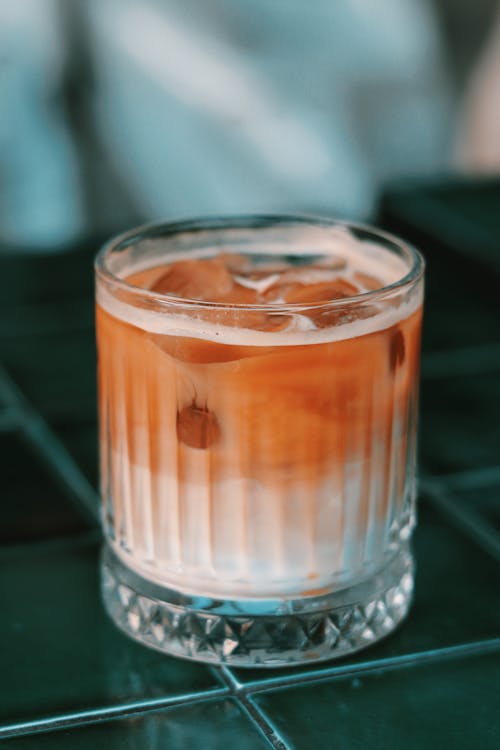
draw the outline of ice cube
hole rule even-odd
[[[239,273],[248,270],[251,266],[249,257],[246,255],[234,253],[220,253],[219,257],[221,258],[225,265],[228,270],[232,273]]]
[[[254,289],[250,288],[239,283],[234,283],[229,291],[225,294],[220,296],[217,301],[227,303],[225,304],[248,305],[256,304],[259,300],[258,292]]]
[[[283,314],[270,314],[265,315],[264,319],[258,327],[258,330],[269,332],[277,332],[287,330],[292,327],[293,320],[292,316]]]
[[[207,259],[194,259],[178,261],[169,266],[163,275],[151,285],[152,290],[185,298],[209,301],[218,301],[232,290],[233,284],[232,276],[221,257]]]
[[[317,328],[323,329],[350,323],[372,317],[378,313],[379,309],[373,305],[353,303],[339,308],[335,307],[321,306],[318,308],[309,310],[305,313],[314,323]]]
[[[261,273],[253,273],[246,276],[236,275],[234,278],[237,283],[249,289],[255,290],[257,293],[262,294],[275,284],[280,279],[280,275],[276,273],[272,274],[265,273],[259,272]]]
[[[280,284],[296,283],[307,284],[311,284],[334,281],[343,279],[343,277],[339,277],[337,269],[319,267],[315,266],[307,266],[299,268],[291,268],[280,275]]]
[[[363,272],[355,272],[353,276],[356,282],[363,288],[367,291],[372,291],[380,289],[384,286],[383,282],[379,279],[371,275],[367,274]]]
[[[333,255],[327,255],[317,261],[315,265],[331,269],[335,269],[337,271],[344,270],[347,264],[344,258]]]
[[[359,293],[358,287],[343,278],[338,278],[331,281],[305,284],[299,283],[291,285],[284,293],[284,298],[287,303],[306,303],[324,302],[337,299],[346,298]]]

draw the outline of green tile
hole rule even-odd
[[[313,748],[334,748],[338,750],[402,750],[420,750],[425,747],[448,747],[457,750],[476,748],[496,750],[500,745],[500,717],[497,686],[500,667],[500,654],[492,654],[379,673],[373,673],[319,685],[303,686],[258,696],[257,702],[268,714],[284,737],[295,750],[309,750]]]
[[[498,463],[500,454],[500,412],[499,375],[495,373],[481,375],[454,377],[423,382],[421,397],[421,412],[420,433],[421,437],[420,456],[423,465],[429,470],[435,473],[459,471],[491,466]]]
[[[454,249],[459,255],[468,257],[475,262],[480,260],[494,269],[500,270],[500,254],[498,250],[498,241],[500,237],[500,220],[498,212],[498,204],[500,197],[500,181],[498,176],[476,177],[452,175],[454,177],[411,180],[397,183],[387,190],[381,202],[381,213],[387,220],[398,221],[405,224],[409,230],[426,232],[429,236]]]
[[[72,457],[89,480],[96,488],[98,483],[98,450],[97,427],[96,420],[92,420],[69,423],[55,426],[54,430]]]
[[[3,607],[0,622],[0,641],[3,645],[1,661],[0,723],[9,723],[48,716],[61,712],[74,711],[202,690],[215,685],[215,679],[204,666],[167,657],[134,643],[121,634],[109,620],[102,607],[98,587],[98,550],[95,545],[68,541],[66,545],[35,548],[27,545],[0,557],[0,599]]]
[[[408,621],[395,636],[374,649],[374,656],[381,657],[437,648],[500,636],[500,602],[494,594],[500,588],[500,565],[467,536],[454,528],[445,516],[434,510],[425,501],[420,503],[419,522],[415,543],[417,570],[415,600]]]
[[[67,423],[73,420],[87,420],[96,416],[96,361],[94,335],[92,326],[70,331],[37,333],[0,340],[2,362],[14,380],[33,405],[52,423],[60,422]]]
[[[316,669],[343,664],[364,662],[492,638],[500,637],[500,601],[497,594],[500,587],[500,565],[467,537],[453,528],[445,518],[426,503],[420,502],[419,521],[414,544],[417,567],[415,598],[407,620],[391,635],[385,640],[348,658],[321,664]],[[279,670],[241,670],[234,670],[239,680],[246,681],[284,674]],[[302,668],[295,668],[294,672],[300,672]]]
[[[151,750],[155,749],[184,750],[202,748],[206,750],[217,750],[234,747],[240,750],[256,750],[269,747],[258,731],[246,718],[232,698],[220,701],[173,708],[161,712],[149,713],[133,717],[100,723],[96,725],[3,741],[4,747],[16,750],[65,750],[70,747],[74,750],[91,748],[95,750]]]
[[[433,200],[443,206],[443,211],[452,208],[455,212],[455,218],[460,217],[462,227],[466,222],[471,235],[474,227],[476,232],[474,240],[479,239],[479,234],[485,241],[483,246],[488,259],[495,264],[500,258],[498,246],[495,242],[500,236],[500,218],[498,212],[498,207],[500,199],[500,181],[497,176],[482,178],[470,178],[458,182],[454,179],[437,186],[430,190]]]
[[[62,333],[67,331],[84,330],[92,327],[94,318],[94,310],[90,296],[80,299],[60,300],[56,299],[38,304],[17,304],[9,305],[3,308],[0,320],[0,342],[25,336],[42,335],[49,333]]]
[[[477,513],[493,527],[499,534],[499,542],[500,540],[500,479],[486,486],[481,486],[474,489],[452,489],[452,495],[457,503],[472,510]]]
[[[500,222],[497,208],[500,180],[431,180],[398,182],[387,189],[381,201],[378,221],[391,231],[404,237],[421,249],[426,258],[426,314],[424,320],[424,350],[431,351],[500,342],[500,305],[497,291],[500,268]]]
[[[0,358],[2,363],[32,404],[39,409],[50,421],[94,417],[96,408],[96,360],[95,356],[92,251],[45,256],[0,256]]]
[[[100,244],[100,240],[90,239],[80,247],[68,252],[43,254],[5,253],[0,254],[0,274],[2,294],[0,304],[8,310],[15,304],[24,304],[35,305],[56,300],[72,300],[80,297],[91,298],[93,293],[93,258]]]
[[[500,343],[500,312],[497,295],[483,293],[480,286],[472,284],[469,274],[464,270],[450,270],[450,264],[433,255],[434,248],[428,248],[427,258],[425,302],[425,311],[423,329],[423,351],[440,351],[496,343]],[[426,254],[427,247],[423,246],[422,251]]]
[[[64,492],[42,461],[18,433],[0,434],[0,453],[2,465],[2,522],[0,526],[0,544],[12,544],[74,533],[90,528],[85,518]]]

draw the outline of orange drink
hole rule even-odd
[[[97,261],[97,322],[101,471],[104,527],[108,546],[103,564],[105,601],[116,622],[136,639],[181,656],[245,665],[294,663],[313,658],[326,659],[359,648],[389,632],[405,614],[411,594],[412,572],[408,543],[414,523],[415,443],[424,264],[416,251],[388,235],[325,220],[253,217],[238,219],[146,227],[119,238],[103,249]],[[311,620],[321,622],[315,643],[295,632],[310,626]],[[359,634],[342,633],[341,617],[353,618],[356,612]],[[286,644],[276,636],[280,627],[295,631]],[[244,639],[232,633],[248,618]],[[209,638],[200,633],[208,624],[215,634]]]

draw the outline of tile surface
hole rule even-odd
[[[330,663],[331,666],[352,664],[390,658],[486,639],[500,637],[500,601],[496,593],[500,590],[500,566],[473,542],[453,527],[443,516],[425,501],[420,503],[419,520],[414,546],[417,568],[414,602],[407,619],[396,631],[385,640],[351,657]],[[262,678],[262,670],[235,670],[239,680],[243,682]],[[282,675],[283,670],[273,670],[265,673],[274,677]],[[314,669],[320,670],[329,665],[321,664]]]
[[[77,463],[79,467],[93,486],[97,488],[98,484],[98,463],[97,440],[97,425],[95,419],[95,415],[91,414],[88,420],[74,421],[70,423],[59,424],[55,426],[54,430],[56,434],[66,447],[70,455]]]
[[[0,557],[0,596],[3,614],[0,620],[0,642],[10,646],[2,652],[2,681],[0,689],[0,722],[9,723],[73,711],[186,693],[220,686],[204,666],[167,657],[139,646],[118,632],[108,619],[100,602],[97,565],[99,548],[95,543],[68,539],[66,546],[31,549],[28,544]]]
[[[75,750],[90,748],[94,750],[150,750],[164,748],[171,750],[185,750],[199,748],[214,750],[235,746],[240,750],[259,750],[268,746],[254,727],[250,725],[234,701],[229,699],[223,701],[173,708],[160,712],[154,712],[119,720],[110,721],[97,725],[13,739],[4,741],[4,746],[16,750],[64,750],[69,747]]]
[[[500,747],[500,717],[497,694],[500,628],[500,384],[500,219],[497,211],[500,179],[477,182],[445,182],[436,185],[412,184],[387,191],[378,220],[423,249],[427,260],[427,290],[423,348],[420,455],[427,494],[421,499],[415,545],[417,573],[414,603],[407,621],[387,640],[346,660],[290,670],[212,670],[202,665],[170,658],[129,641],[110,623],[100,603],[98,577],[99,531],[84,507],[94,504],[97,470],[92,259],[102,238],[56,256],[0,254],[0,362],[9,377],[0,370],[0,449],[2,476],[0,543],[0,672],[0,735],[8,748],[53,748],[261,748],[423,748],[431,743],[457,748]]]
[[[435,380],[423,381],[421,392],[421,407],[420,458],[425,467],[435,473],[450,472],[486,467],[500,463],[500,401],[499,394],[500,372],[459,377],[452,377]]]
[[[49,471],[41,458],[19,431],[0,434],[0,454],[2,458],[2,521],[0,525],[0,545],[12,544],[79,532],[90,528],[88,522],[81,512],[68,498],[67,494]]]
[[[2,362],[23,392],[44,417],[54,424],[67,424],[96,417],[96,361],[93,328],[89,326],[83,330],[77,328],[69,331],[53,331],[15,337],[0,342]]]
[[[500,664],[500,654],[456,660],[333,681],[327,684],[293,688],[259,696],[256,700],[295,750],[309,750],[315,746],[343,750],[402,750],[418,750],[430,746],[447,746],[457,750],[467,750],[471,748],[496,749],[500,743],[500,728],[498,722],[498,695],[496,689]]]
[[[500,536],[500,470],[498,473],[498,479],[486,485],[480,485],[475,488],[468,487],[456,488],[452,487],[451,491],[453,499],[459,507],[464,507],[478,515],[488,523]]]

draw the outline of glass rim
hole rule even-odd
[[[167,304],[179,307],[241,311],[252,311],[275,312],[286,310],[301,310],[336,307],[381,300],[397,292],[415,285],[423,276],[425,269],[425,261],[421,253],[410,243],[389,232],[365,223],[307,214],[237,214],[178,220],[155,221],[142,224],[114,236],[104,243],[96,255],[94,265],[97,278],[109,283],[126,294],[163,305]],[[258,229],[280,225],[284,227],[298,225],[322,227],[332,227],[339,226],[349,230],[357,230],[371,236],[374,242],[383,241],[385,249],[398,248],[409,262],[409,271],[398,280],[382,287],[350,296],[317,302],[273,303],[243,303],[221,302],[188,298],[147,289],[132,284],[116,275],[108,266],[107,261],[113,251],[126,248],[142,240],[150,238],[172,237],[187,232],[234,229]]]

